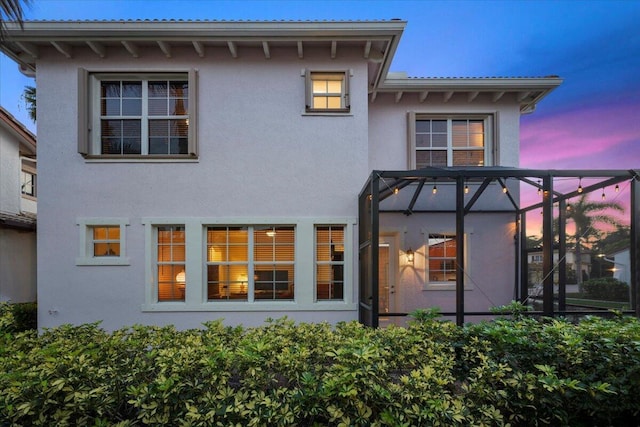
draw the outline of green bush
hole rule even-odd
[[[226,327],[221,321],[207,322],[202,329],[179,331],[172,327],[135,326],[107,333],[96,324],[61,327],[45,331],[39,336],[33,331],[0,333],[0,426],[20,425],[219,426],[469,426],[538,426],[637,425],[640,421],[638,398],[640,394],[640,322],[633,318],[606,320],[591,317],[576,325],[561,320],[503,319],[460,328],[449,322],[439,322],[431,315],[418,315],[408,328],[371,329],[354,322],[337,324],[296,324],[288,319],[271,320],[260,328]]]
[[[585,298],[610,301],[629,301],[629,285],[626,283],[611,277],[591,279],[583,283],[583,295]]]
[[[4,302],[0,304],[0,333],[5,332],[19,332],[37,329],[37,305],[35,302],[29,303],[12,303]]]

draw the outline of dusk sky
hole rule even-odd
[[[416,77],[560,76],[565,82],[540,103],[535,113],[521,117],[521,167],[553,169],[640,169],[640,1],[334,1],[293,1],[125,0],[32,0],[32,5],[24,11],[27,20],[152,19],[249,20],[363,20],[400,18],[408,22],[392,67],[392,71],[405,71]],[[34,85],[34,81],[21,75],[12,61],[0,56],[0,104],[35,132],[35,126],[27,117],[21,94],[25,85]]]

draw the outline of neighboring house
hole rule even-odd
[[[388,71],[406,23],[395,21],[308,22],[140,21],[29,22],[9,28],[10,41],[3,49],[27,73],[37,74],[40,193],[39,242],[39,326],[101,321],[108,330],[130,324],[174,324],[181,328],[196,327],[205,321],[223,317],[228,324],[254,325],[285,315],[298,321],[340,321],[357,319],[361,298],[358,282],[368,274],[359,263],[358,193],[373,170],[409,170],[426,167],[518,167],[520,114],[532,112],[538,102],[562,82],[559,78],[412,78]],[[401,212],[385,214],[380,243],[380,312],[404,312],[437,305],[448,311],[454,308],[455,226],[450,216],[438,213],[408,216]],[[474,216],[465,231],[468,280],[465,285],[468,310],[483,310],[512,300],[515,262],[513,213]],[[488,210],[505,205],[502,189],[494,182],[484,203]],[[402,190],[398,196],[410,201],[413,192]],[[437,194],[446,198],[446,183]],[[435,194],[427,201],[437,208]]]
[[[543,253],[541,249],[538,251],[531,251],[527,256],[529,280],[529,285],[532,286],[541,284],[543,280],[543,270],[542,266],[543,262]],[[587,249],[583,249],[581,256],[581,269],[583,278],[589,278],[591,275],[591,252]],[[565,258],[567,271],[571,271],[576,272],[576,256],[574,251],[567,251]],[[553,253],[553,262],[554,266],[557,266],[559,261],[559,253],[557,249]],[[554,283],[558,284],[558,267],[554,271]],[[568,284],[575,284],[577,280],[569,280]]]
[[[613,265],[612,269],[614,278],[626,283],[629,284],[631,283],[631,268],[630,249],[626,248],[616,252],[604,257],[604,260],[612,263]]]
[[[36,302],[36,221],[37,207],[36,198],[37,194],[36,147],[36,138],[27,128],[8,112],[0,106],[0,301],[23,302]]]

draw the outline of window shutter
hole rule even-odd
[[[198,108],[198,77],[196,69],[190,69],[188,74],[189,88],[189,117],[188,140],[188,151],[189,155],[196,157],[198,156],[197,126]]]
[[[312,85],[310,73],[309,69],[306,69],[304,74],[305,80],[305,108],[307,111],[311,109],[312,95]]]
[[[89,102],[88,83],[88,74],[87,70],[83,68],[78,68],[78,75],[77,108],[78,132],[77,136],[78,152],[84,156],[89,155],[89,142],[88,109]]]
[[[415,142],[416,134],[416,116],[415,112],[408,112],[407,117],[407,151],[408,169],[412,170],[416,169],[416,140]]]
[[[346,71],[344,77],[344,108],[350,110],[350,92],[349,81],[349,77],[351,73],[350,71]]]

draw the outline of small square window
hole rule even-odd
[[[306,112],[350,112],[350,107],[348,77],[348,73],[344,71],[336,72],[322,72],[306,71]]]
[[[78,220],[78,224],[80,228],[80,236],[79,243],[80,251],[79,256],[76,260],[76,265],[129,265],[129,259],[125,255],[125,228],[129,224],[127,219],[101,218],[91,219],[83,218]]]

